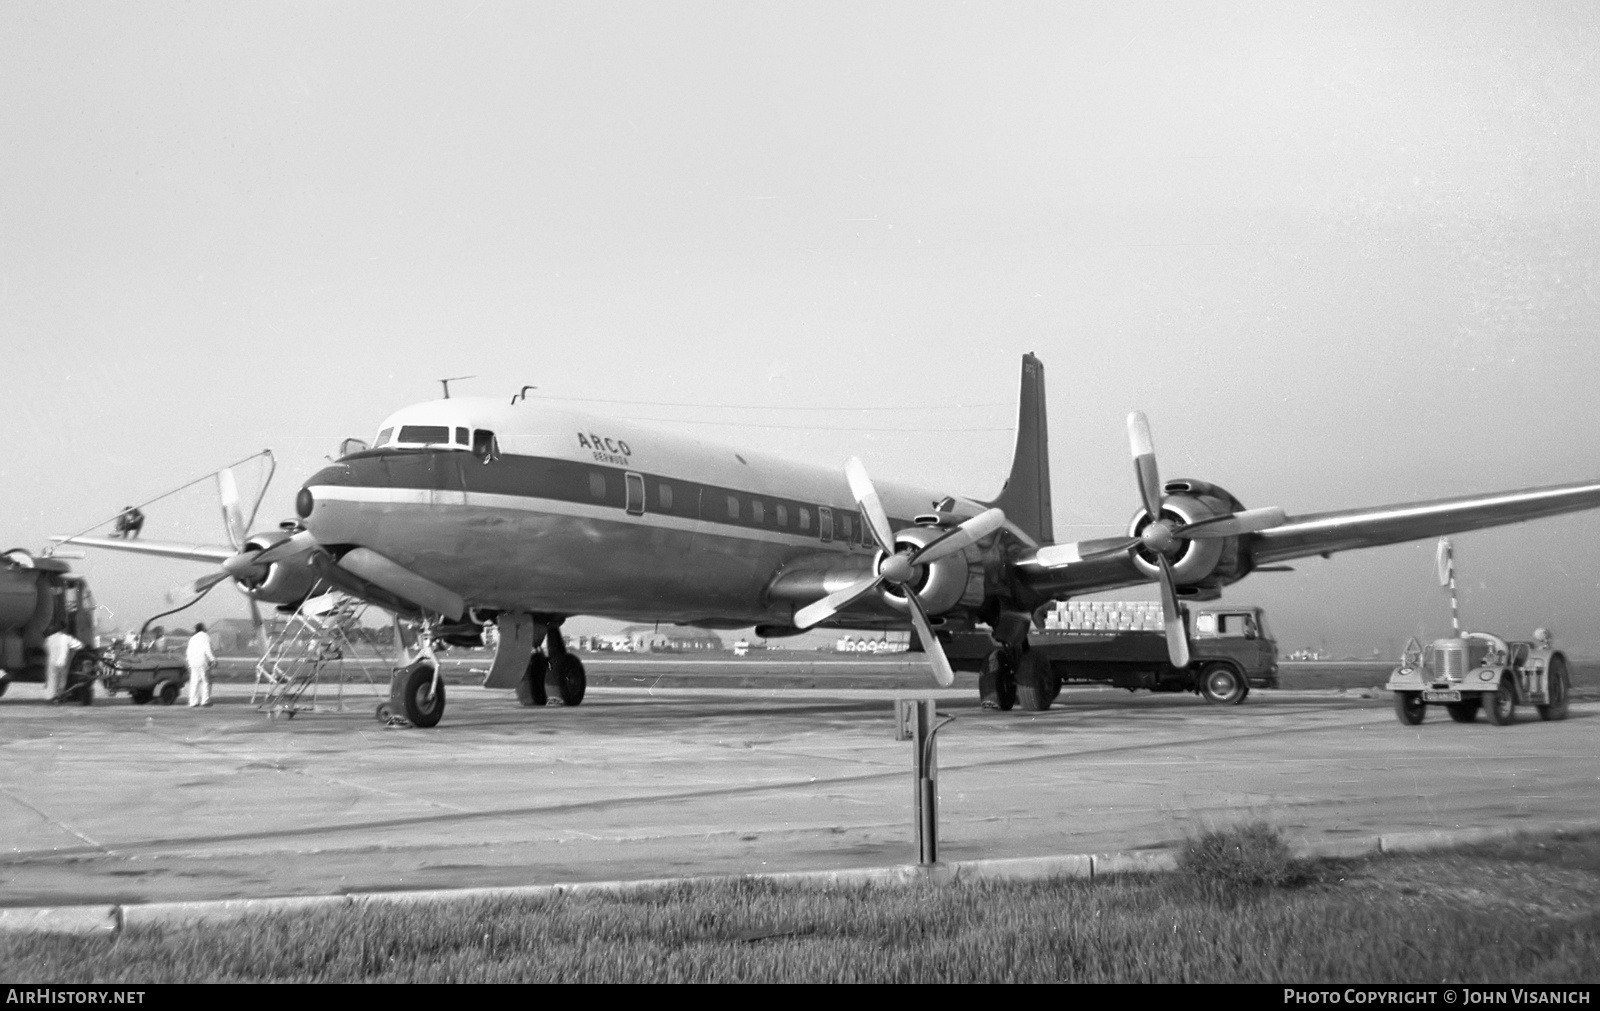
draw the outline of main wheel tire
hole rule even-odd
[[[546,681],[549,659],[540,653],[532,653],[525,672],[516,687],[516,696],[519,704],[525,707],[544,707],[547,702]]]
[[[1423,722],[1426,714],[1427,705],[1423,700],[1419,691],[1401,691],[1395,693],[1395,708],[1397,717],[1403,725],[1418,725]]]
[[[1516,701],[1509,678],[1502,676],[1495,693],[1482,693],[1482,707],[1484,714],[1491,725],[1500,726],[1508,725],[1514,722]]]
[[[558,696],[565,706],[576,706],[581,703],[586,693],[586,673],[580,658],[570,653],[563,653],[552,659],[550,666],[551,676],[558,684]]]
[[[1475,722],[1481,706],[1480,699],[1468,699],[1460,702],[1446,703],[1447,712],[1452,720],[1459,723],[1470,723]]]
[[[155,698],[163,705],[171,705],[175,703],[179,695],[179,686],[175,683],[168,681],[157,685],[155,689]]]
[[[1016,700],[1023,710],[1037,712],[1048,710],[1058,695],[1060,688],[1059,678],[1053,673],[1047,660],[1039,653],[1029,651],[1024,653],[1019,661],[1016,677]]]
[[[1548,721],[1566,719],[1569,709],[1569,688],[1567,667],[1564,658],[1558,654],[1551,657],[1547,675],[1547,696],[1550,702],[1536,707],[1541,720]]]
[[[1200,693],[1209,704],[1236,705],[1243,701],[1248,692],[1248,682],[1242,673],[1231,664],[1218,662],[1206,665],[1200,672],[1199,681]]]
[[[129,694],[131,702],[136,705],[144,705],[149,703],[153,699],[154,694],[152,689],[129,689]]]
[[[991,651],[985,658],[979,676],[980,702],[983,709],[1011,710],[1016,703],[1017,690],[1015,674],[1007,650],[1002,648]]]
[[[445,691],[442,679],[435,686],[435,669],[431,663],[419,662],[411,665],[403,675],[401,702],[406,717],[415,727],[428,728],[437,725],[445,709]]]

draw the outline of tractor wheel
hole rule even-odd
[[[1210,704],[1235,705],[1243,701],[1248,692],[1248,682],[1240,672],[1231,664],[1218,662],[1209,664],[1202,669],[1199,679],[1201,696]]]
[[[1401,691],[1395,693],[1395,706],[1397,718],[1403,725],[1418,725],[1423,722],[1426,714],[1427,704],[1422,700],[1420,692],[1412,691]]]
[[[1016,702],[1017,689],[1015,673],[1009,660],[1008,651],[1002,648],[991,651],[985,658],[979,676],[980,703],[983,709],[1011,710]]]
[[[401,701],[405,717],[416,727],[429,728],[438,724],[445,708],[445,692],[442,680],[435,686],[435,669],[431,663],[418,662],[412,664],[403,674]]]
[[[546,680],[549,661],[541,652],[531,654],[524,674],[516,686],[516,696],[519,704],[525,707],[542,707],[547,703]]]
[[[1475,698],[1453,703],[1446,703],[1447,712],[1452,720],[1459,723],[1471,723],[1475,721],[1480,709],[1480,700]]]
[[[175,703],[179,695],[179,687],[175,682],[165,681],[155,687],[155,697],[161,704],[170,706]]]
[[[1509,677],[1502,676],[1496,691],[1482,694],[1482,709],[1489,723],[1495,726],[1504,726],[1514,722],[1516,701]]]
[[[586,692],[586,673],[580,658],[570,653],[563,653],[552,659],[550,666],[550,680],[556,681],[559,686],[557,690],[561,702],[567,706],[578,706],[582,701]]]
[[[1048,710],[1060,691],[1060,680],[1052,671],[1048,662],[1041,653],[1025,651],[1019,661],[1016,676],[1016,700],[1024,711],[1040,712]]]
[[[131,702],[136,705],[144,705],[149,703],[154,696],[152,689],[129,689],[129,694]]]
[[[1548,721],[1566,719],[1569,709],[1569,690],[1567,666],[1564,657],[1558,654],[1551,657],[1546,676],[1548,704],[1536,706],[1541,720]]]

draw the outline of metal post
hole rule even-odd
[[[896,739],[913,743],[913,822],[919,864],[930,865],[938,862],[937,755],[935,735],[940,728],[953,720],[951,716],[939,723],[935,699],[896,699]]]

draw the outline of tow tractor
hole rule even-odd
[[[1430,705],[1443,705],[1454,722],[1473,723],[1481,709],[1490,725],[1501,726],[1513,723],[1517,705],[1535,705],[1541,720],[1562,720],[1568,715],[1570,683],[1566,656],[1554,647],[1550,633],[1543,629],[1536,630],[1532,641],[1507,640],[1489,633],[1460,631],[1459,608],[1456,600],[1452,549],[1448,540],[1440,540],[1437,554],[1440,583],[1450,589],[1455,634],[1422,647],[1414,637],[1408,643],[1385,688],[1394,693],[1397,718],[1405,725],[1421,725]]]
[[[1518,704],[1534,704],[1542,721],[1566,719],[1570,684],[1567,659],[1546,637],[1536,633],[1535,641],[1509,641],[1488,633],[1466,632],[1459,637],[1436,640],[1423,649],[1413,638],[1385,687],[1395,693],[1396,714],[1401,723],[1414,726],[1423,722],[1429,705],[1443,705],[1454,722],[1473,722],[1481,709],[1491,726],[1511,724]]]

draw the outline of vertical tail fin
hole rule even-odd
[[[1001,508],[1010,522],[1042,545],[1054,544],[1054,533],[1048,446],[1048,437],[1043,364],[1033,353],[1023,355],[1019,404],[1019,415],[1014,456],[1009,476],[998,497],[987,504]]]

